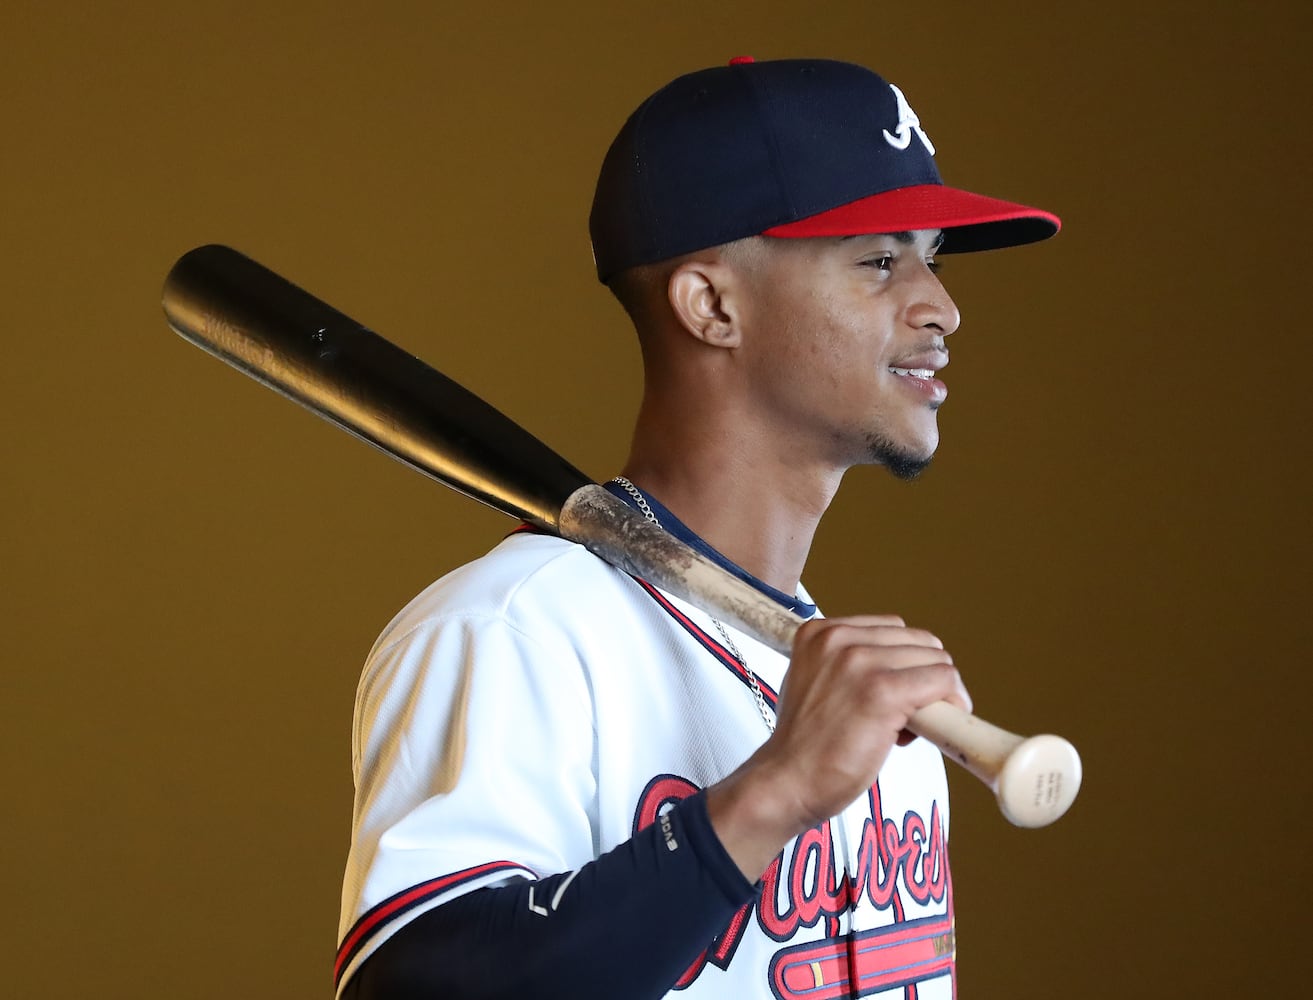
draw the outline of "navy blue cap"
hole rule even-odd
[[[983,250],[1040,241],[1059,231],[1060,219],[1045,211],[948,187],[940,181],[931,140],[902,92],[873,72],[853,64],[827,60],[754,61],[741,57],[730,64],[681,76],[644,101],[622,127],[603,161],[590,217],[590,230],[599,278],[604,281],[622,270],[759,234],[782,237],[838,236],[938,228],[945,231],[944,253]]]

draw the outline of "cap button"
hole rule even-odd
[[[729,65],[732,66],[742,65],[754,63],[755,61],[754,57],[747,55],[743,55],[739,56],[735,56],[729,60]]]

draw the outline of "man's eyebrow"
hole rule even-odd
[[[899,231],[882,234],[856,234],[843,237],[844,241],[860,238],[864,235],[882,235],[893,239],[902,244],[910,245],[916,242],[916,234],[911,231]],[[938,250],[944,242],[945,234],[942,230],[937,230],[931,244],[932,252]]]
[[[911,245],[916,241],[916,237],[914,233],[909,231],[903,231],[888,234],[899,243]],[[941,230],[936,231],[931,243],[932,250],[936,250],[943,244],[945,237],[945,233]]]

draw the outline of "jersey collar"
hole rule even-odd
[[[817,606],[796,595],[792,596],[767,584],[732,562],[697,535],[684,524],[649,492],[643,490],[646,500],[663,528],[682,542],[708,558],[739,579],[747,583],[788,610],[808,620],[816,614]],[[617,483],[609,482],[602,485],[606,490],[632,508],[638,509],[635,500]]]

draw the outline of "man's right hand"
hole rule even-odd
[[[799,628],[779,702],[775,734],[739,768],[707,791],[708,813],[722,844],[749,880],[756,881],[791,838],[835,815],[870,788],[894,745],[903,745],[915,737],[905,727],[916,710],[935,701],[949,701],[969,711],[972,703],[952,660],[937,637],[925,630],[909,627],[897,616],[876,615],[814,620]]]

